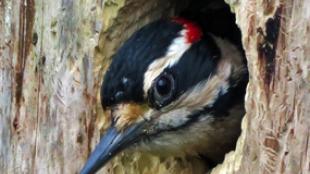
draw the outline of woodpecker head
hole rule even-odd
[[[180,18],[176,18],[169,20],[160,20],[147,25],[132,35],[116,53],[110,66],[105,75],[101,90],[101,101],[103,107],[111,118],[111,124],[87,162],[81,173],[94,173],[115,155],[119,152],[128,149],[151,152],[162,155],[173,155],[177,156],[203,154],[212,160],[218,161],[223,158],[223,151],[231,149],[235,140],[239,133],[240,118],[243,114],[242,107],[235,109],[242,99],[244,92],[244,83],[246,71],[241,52],[232,44],[225,40],[203,32],[196,23]],[[231,114],[234,110],[235,115]]]

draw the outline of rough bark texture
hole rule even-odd
[[[306,174],[310,173],[310,98],[310,77],[309,73],[310,67],[310,12],[309,14],[310,1],[304,0],[271,1],[259,0],[236,1],[228,1],[236,12],[237,22],[241,29],[243,34],[243,43],[247,56],[250,74],[250,81],[247,88],[246,105],[247,114],[243,124],[243,134],[240,138],[236,152],[228,155],[224,164],[213,170],[212,174],[223,173],[232,174],[230,173],[296,174]]]
[[[104,71],[107,66],[111,56],[123,41],[134,31],[146,23],[162,16],[171,16],[186,3],[176,5],[177,0],[85,0],[81,1],[69,0],[48,1],[44,0],[0,0],[0,165],[1,173],[76,173],[81,168],[90,152],[98,141],[108,122],[102,114],[98,92]],[[249,64],[250,78],[246,99],[247,116],[243,121],[243,133],[239,139],[236,151],[228,154],[224,163],[213,170],[211,174],[224,173],[284,173],[288,174],[303,173],[310,173],[310,151],[308,147],[310,143],[310,59],[310,1],[306,0],[269,1],[265,0],[227,0],[236,14],[238,24],[243,32],[243,42]],[[145,154],[130,154],[122,153],[100,171],[104,173],[122,174],[127,173],[192,173],[199,174],[204,170],[203,163],[197,159],[163,159]]]
[[[102,14],[103,3],[95,0],[75,1],[71,0],[55,1],[23,0],[0,0],[0,7],[0,118],[0,165],[1,173],[73,173],[81,167],[91,149],[91,142],[97,140],[99,136],[95,122],[96,93],[95,88],[96,80],[94,64],[94,48],[98,43],[98,39],[102,23]]]

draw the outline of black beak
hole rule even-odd
[[[143,121],[141,122],[136,124],[120,132],[113,126],[108,129],[106,133],[101,139],[99,143],[94,150],[87,161],[87,162],[81,171],[80,174],[93,174],[96,172],[104,165],[113,157],[117,154],[117,153],[133,144],[142,137],[145,133],[144,128],[145,122]]]

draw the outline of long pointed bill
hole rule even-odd
[[[143,122],[137,123],[126,129],[120,132],[114,127],[113,126],[109,128],[105,135],[101,139],[99,143],[96,147],[94,151],[93,151],[86,164],[83,168],[80,173],[83,174],[93,174],[96,172],[115,155],[122,150],[136,142],[136,141],[142,137],[144,133],[144,129],[145,121],[141,121]]]

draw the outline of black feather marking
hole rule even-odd
[[[113,60],[105,76],[101,89],[101,100],[103,107],[115,105],[120,102],[132,101],[138,103],[143,101],[143,77],[148,67],[154,60],[164,56],[172,42],[179,35],[179,31],[183,29],[182,25],[163,19],[145,26],[132,35],[123,45],[113,57]],[[115,100],[115,94],[119,91],[123,91],[124,93],[121,99]],[[126,86],[122,82],[124,77],[128,79]]]
[[[149,92],[149,96],[150,105],[158,109],[162,108],[174,101],[183,94],[190,89],[196,85],[200,82],[207,79],[214,74],[219,60],[221,56],[220,50],[217,46],[213,38],[206,34],[203,39],[195,43],[185,52],[177,63],[171,67],[165,68],[161,75],[167,73],[172,75],[175,79],[175,89],[174,93],[171,98],[163,103],[159,101],[155,101],[153,92],[152,88],[155,86],[152,86]],[[161,103],[160,107],[157,103]]]
[[[194,112],[186,117],[191,118],[185,122],[181,125],[177,127],[170,127],[167,129],[163,129],[149,136],[154,137],[156,137],[161,135],[162,133],[175,131],[180,130],[184,130],[199,121],[201,117],[203,117],[207,115],[207,114],[217,118],[225,117],[230,115],[229,111],[236,106],[241,104],[244,103],[244,97],[246,92],[246,88],[248,81],[248,75],[245,71],[237,85],[235,83],[235,79],[231,79],[229,80],[230,88],[229,88],[227,93],[220,93],[214,104],[211,106],[206,106],[201,110],[194,111]]]
[[[186,117],[191,118],[189,119],[181,125],[180,125],[176,127],[170,127],[166,129],[162,129],[155,132],[146,139],[144,140],[148,140],[151,141],[151,138],[157,137],[166,132],[171,132],[180,130],[184,130],[194,124],[198,122],[203,117],[207,115],[209,115],[215,118],[219,118],[223,117],[230,116],[229,110],[230,110],[236,106],[239,105],[244,102],[245,89],[246,87],[247,82],[246,77],[243,82],[236,86],[231,88],[228,92],[224,94],[219,96],[216,101],[212,106],[206,106],[201,110],[196,111]]]

